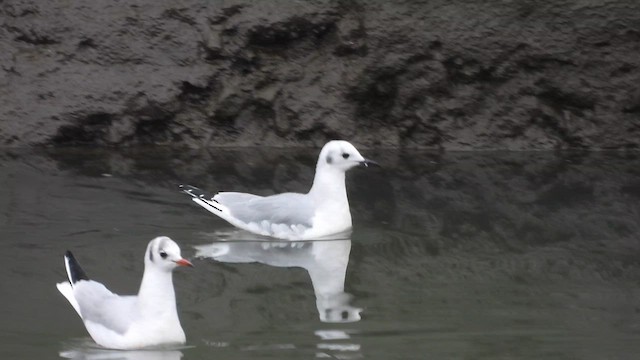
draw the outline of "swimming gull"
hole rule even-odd
[[[284,193],[267,196],[236,192],[220,192],[211,198],[207,197],[201,189],[188,185],[180,185],[182,191],[192,196],[192,200],[202,207],[237,227],[260,235],[291,240],[305,240],[322,238],[351,229],[352,223],[345,183],[345,172],[357,166],[367,167],[378,164],[363,157],[353,145],[346,141],[334,140],[327,143],[322,149],[318,159],[314,181],[308,193]]]
[[[172,279],[172,270],[179,266],[194,266],[187,260],[182,258],[177,244],[168,237],[160,236],[149,242],[145,254],[145,269],[138,295],[132,296],[119,296],[108,290],[103,284],[89,279],[71,252],[67,251],[64,257],[68,281],[57,283],[57,288],[67,299],[82,319],[87,330],[95,342],[103,347],[115,349],[136,349],[167,344],[184,344],[186,339],[177,314],[175,295]]]

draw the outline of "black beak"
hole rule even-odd
[[[366,159],[363,160],[365,161],[361,161],[360,164],[361,166],[368,167],[382,167],[378,163],[372,160]]]

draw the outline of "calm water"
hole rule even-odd
[[[185,182],[210,190],[237,190],[268,194],[285,191],[306,191],[312,179],[317,150],[273,151],[187,151],[146,149],[131,151],[68,149],[37,152],[4,151],[0,153],[0,251],[3,265],[0,274],[0,356],[5,359],[223,359],[637,359],[640,350],[640,154],[459,153],[449,154],[362,151],[364,155],[379,161],[385,169],[357,169],[348,174],[348,182],[355,232],[338,240],[314,242],[263,242],[236,231],[205,211],[177,191],[176,185]],[[54,286],[65,278],[61,254],[72,248],[90,276],[107,284],[116,293],[135,293],[143,270],[142,259],[147,242],[158,234],[173,237],[197,267],[177,270],[174,278],[180,316],[189,343],[184,348],[134,352],[104,351],[92,343],[75,312]]]

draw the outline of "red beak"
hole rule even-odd
[[[175,261],[175,263],[180,266],[194,267],[193,266],[193,264],[189,261],[185,259],[182,259]]]

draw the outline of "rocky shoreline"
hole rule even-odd
[[[401,1],[379,2],[339,1],[185,1],[179,3],[144,0],[133,2],[4,0],[0,4],[0,147],[90,145],[95,146],[182,145],[194,148],[222,146],[318,146],[332,138],[345,138],[363,147],[426,148],[444,150],[506,149],[510,150],[603,149],[638,149],[640,145],[640,3],[634,0],[603,1],[599,6],[585,0],[560,0],[543,4],[537,1]]]

